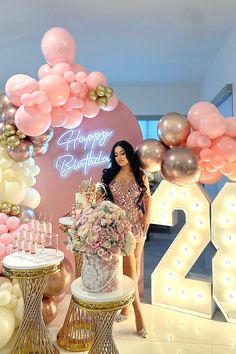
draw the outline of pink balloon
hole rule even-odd
[[[209,162],[207,162],[206,161],[205,166],[206,171],[210,172],[214,172],[218,170],[218,168],[214,166]]]
[[[236,142],[231,138],[227,136],[222,136],[213,141],[212,149],[215,154],[223,155],[226,158],[231,162],[235,160],[236,158]]]
[[[231,174],[232,174],[233,170],[233,166],[230,164],[232,163],[226,162],[222,168],[220,168],[220,172],[224,175],[227,176]]]
[[[86,73],[81,71],[82,72],[78,72],[76,75],[76,80],[78,83],[85,84],[87,81],[87,75]]]
[[[89,90],[87,86],[87,84],[82,84],[79,94],[80,98],[85,99],[86,99],[88,94]]]
[[[83,115],[87,118],[92,118],[96,117],[100,110],[100,108],[95,101],[91,101],[87,99],[82,109],[81,110],[82,115]]]
[[[78,109],[74,109],[69,112],[67,112],[67,115],[68,117],[63,127],[67,129],[73,129],[79,126],[81,123],[83,119],[83,116],[80,110]]]
[[[9,78],[6,83],[5,88],[6,94],[8,98],[11,102],[13,104],[16,106],[20,106],[21,104],[21,99],[20,101],[21,96],[25,93],[31,93],[36,90],[37,90],[38,86],[38,84],[36,80],[27,75],[21,74],[16,74]]]
[[[6,222],[8,218],[8,216],[4,213],[0,213],[0,224],[6,224]]]
[[[0,227],[0,235],[8,232],[8,228],[5,224],[1,224]]]
[[[11,244],[13,238],[11,234],[7,233],[3,233],[5,234],[0,235],[0,242],[4,244],[6,246],[10,244]]]
[[[209,172],[204,169],[203,168],[199,182],[205,184],[212,184],[217,182],[222,178],[222,174],[218,170],[214,172]]]
[[[217,168],[222,168],[224,166],[225,162],[226,162],[224,157],[219,155],[215,155],[211,160],[212,161],[210,161],[213,166]]]
[[[22,104],[23,105],[28,106],[32,106],[34,105],[34,101],[32,97],[32,94],[26,93],[22,95],[20,99],[20,100]]]
[[[236,137],[236,118],[234,117],[230,117],[225,119],[226,123],[226,128],[225,135],[232,137]]]
[[[41,66],[38,71],[38,75],[39,79],[41,79],[46,76],[52,73],[52,67],[50,65],[46,64],[45,64]]]
[[[75,81],[75,73],[74,75],[73,71],[66,71],[64,74],[64,79],[70,84]]]
[[[12,216],[10,217],[9,217],[6,223],[6,225],[8,228],[8,230],[12,231],[18,228],[20,223],[20,221],[18,217]]]
[[[58,75],[48,75],[39,81],[39,89],[45,92],[49,101],[51,102],[52,106],[56,107],[61,106],[66,102],[69,97],[70,93],[70,89],[65,79],[64,79]]]
[[[213,114],[209,114],[202,116],[200,123],[199,129],[201,134],[204,135],[208,136],[209,138],[214,139],[223,135],[226,129],[226,121],[220,114],[216,113],[211,113]]]
[[[37,105],[38,110],[43,113],[50,113],[52,110],[52,106],[51,102],[50,102],[46,99],[47,100]]]
[[[86,74],[86,78],[87,78],[88,72],[87,70],[83,65],[79,64],[72,64],[72,71],[76,74],[82,72],[84,72]]]
[[[212,150],[210,149],[202,149],[200,152],[200,156],[201,160],[207,162],[211,161],[214,156],[214,154]]]
[[[17,127],[23,134],[31,136],[37,136],[42,134],[46,131],[47,131],[51,123],[51,115],[48,113],[42,113],[36,106],[28,107],[21,106],[16,112],[15,117],[15,122]]]
[[[76,44],[74,39],[70,33],[64,28],[56,27],[47,31],[44,35],[41,42],[41,49],[46,60],[48,64],[52,65],[52,66],[58,63],[63,62],[70,64],[73,62],[75,56],[76,48]]]
[[[204,135],[202,135],[197,139],[197,143],[200,148],[206,148],[210,146],[211,145],[211,141],[210,138]]]
[[[34,92],[33,91],[32,95],[31,95],[34,102],[34,104],[41,104],[47,100],[47,97],[44,91],[38,91],[38,90]]]
[[[103,107],[102,108],[103,111],[110,111],[114,110],[117,106],[119,102],[116,95],[113,95],[108,101],[108,102],[107,106]]]
[[[201,136],[200,132],[198,131],[194,131],[190,133],[187,139],[186,144],[189,148],[198,149],[199,149],[198,140]]]
[[[54,127],[60,127],[64,125],[67,119],[67,113],[63,108],[59,107],[57,108],[53,108],[51,112],[51,126]]]
[[[2,256],[4,255],[6,251],[6,247],[1,241],[0,243],[0,257],[4,257]]]
[[[219,115],[219,110],[212,104],[211,103],[202,101],[195,104],[191,107],[188,113],[187,118],[189,120],[191,127],[195,130],[199,130],[200,123],[202,116],[213,113],[218,113]]]
[[[82,86],[79,82],[72,82],[70,85],[70,89],[71,93],[76,95],[79,94],[80,91]]]
[[[89,74],[87,78],[87,85],[89,88],[90,89],[95,89],[100,85],[107,85],[107,80],[104,74],[100,72],[96,71],[94,71]]]
[[[76,96],[71,96],[63,107],[67,112],[72,110],[73,109],[78,108],[76,109],[81,109],[84,105],[85,103],[83,102],[85,101],[80,98],[74,97]]]
[[[63,77],[65,72],[69,71],[73,70],[72,69],[71,65],[67,64],[68,63],[60,62],[62,63],[58,63],[53,66],[51,74],[55,74],[60,76]]]

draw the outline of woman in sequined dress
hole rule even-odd
[[[141,310],[138,288],[138,281],[140,274],[140,263],[147,230],[150,223],[151,198],[148,179],[141,170],[133,148],[127,141],[118,141],[113,147],[111,152],[110,159],[111,163],[110,168],[103,170],[102,181],[106,187],[106,198],[113,202],[126,211],[132,227],[132,231],[136,239],[136,248],[133,254],[124,257],[124,274],[134,279],[136,286],[135,299],[133,305],[135,314],[136,326],[138,335],[146,338],[147,334]],[[122,310],[117,319],[118,321],[122,321],[128,318],[130,309],[127,307]]]

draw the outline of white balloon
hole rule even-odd
[[[6,306],[6,307],[14,310],[16,308],[17,304],[18,303],[17,298],[16,296],[12,294],[11,297],[10,301],[9,302]]]
[[[2,290],[6,290],[10,292],[11,294],[13,287],[12,283],[8,282],[3,283],[0,287],[0,292]]]
[[[12,164],[10,161],[4,158],[0,158],[0,166],[2,170],[3,168],[3,170],[7,168],[10,168]]]
[[[41,198],[40,194],[36,189],[29,187],[28,186],[25,190],[25,197],[21,203],[21,205],[23,205],[31,208],[34,209],[40,204]]]
[[[13,284],[12,294],[13,294],[17,297],[21,297],[22,295],[22,293],[18,282],[14,284],[13,282]]]
[[[37,165],[30,167],[30,171],[33,177],[34,176],[35,176],[39,174],[40,172],[40,167]]]
[[[10,301],[11,297],[11,293],[9,291],[5,290],[0,290],[0,305],[3,306],[7,305]]]
[[[30,187],[36,184],[36,178],[32,176],[27,176],[26,178],[25,176],[24,182],[26,186]]]
[[[27,167],[35,165],[35,161],[33,157],[30,157],[30,158],[23,162],[22,162],[24,166],[28,166]]]
[[[0,349],[5,346],[12,336],[15,328],[15,317],[12,311],[13,310],[8,309],[4,307],[0,307],[0,323],[1,327],[0,334]]]
[[[3,179],[7,181],[15,181],[15,176],[14,172],[15,172],[12,168],[8,168],[4,170],[3,175]]]
[[[19,184],[18,182],[11,182],[5,181],[5,201],[12,204],[20,204],[23,200],[25,196],[25,191],[26,193],[24,186]]]
[[[15,315],[17,320],[21,320],[23,316],[24,304],[23,299],[22,297],[18,299],[17,305],[15,311]]]

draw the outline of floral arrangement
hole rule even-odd
[[[114,204],[108,201],[104,201],[99,204],[91,207],[78,216],[73,225],[68,231],[70,249],[75,253],[80,252],[90,255],[96,255],[100,257],[106,257],[108,258],[113,255],[129,255],[135,247],[136,243],[135,238],[131,231],[131,226],[127,217],[126,212]]]

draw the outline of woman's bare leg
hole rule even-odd
[[[142,241],[140,241],[137,243],[136,244],[136,248],[134,252],[135,254],[136,263],[136,267],[137,281],[138,281],[140,277],[141,263],[141,258],[143,250],[145,239],[142,239]]]
[[[136,262],[134,252],[132,252],[132,254],[128,256],[123,257],[123,273],[133,279],[135,283],[135,298],[133,304],[134,311],[137,331],[138,331],[145,328],[145,327],[141,311],[141,307],[139,294],[138,287],[136,269]],[[122,315],[127,315],[130,311],[129,307],[127,307],[122,310]]]

